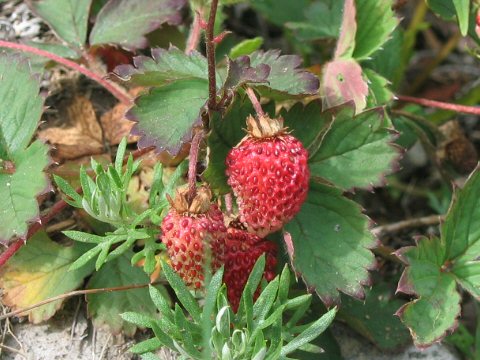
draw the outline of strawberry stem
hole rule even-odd
[[[249,87],[246,88],[246,93],[250,100],[256,112],[258,117],[261,118],[265,117],[265,112],[264,112],[258,99],[257,98],[253,89]]]
[[[404,95],[395,95],[399,101],[418,104],[423,106],[437,108],[444,110],[454,111],[454,112],[470,114],[476,115],[480,115],[480,107],[467,106],[465,105],[450,103],[443,102],[422,98],[413,97]]]
[[[75,62],[44,50],[39,49],[26,45],[0,40],[0,47],[8,48],[30,53],[40,56],[48,58],[71,69],[78,71],[84,75],[100,84],[122,103],[129,105],[132,103],[132,98],[115,84],[107,80],[100,75]]]
[[[211,3],[209,18],[206,31],[206,51],[208,66],[209,95],[208,106],[208,110],[217,110],[216,91],[216,74],[215,51],[214,32],[214,28],[216,15],[218,4],[218,0],[212,0]]]

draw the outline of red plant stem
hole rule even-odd
[[[216,110],[217,106],[216,95],[216,88],[215,53],[214,32],[214,28],[216,15],[218,4],[218,0],[212,0],[211,5],[208,23],[206,31],[206,51],[208,66],[209,95],[208,106],[208,110]]]
[[[476,115],[480,115],[480,107],[476,107],[457,104],[443,102],[421,98],[414,97],[403,95],[396,95],[397,99],[404,102],[413,103],[428,107],[438,108],[443,110],[447,110],[456,112]]]
[[[196,11],[194,17],[190,33],[187,42],[185,50],[185,54],[189,54],[197,48],[200,41],[201,31],[202,15],[203,11],[200,11],[203,9],[198,9],[200,10]]]
[[[256,112],[258,117],[261,118],[265,117],[265,114],[258,99],[257,98],[253,89],[248,87],[246,89],[246,93],[250,100]]]
[[[100,84],[121,102],[129,106],[132,102],[132,98],[118,88],[112,83],[105,79],[100,75],[88,69],[81,65],[44,50],[39,49],[26,45],[0,40],[0,47],[14,49],[34,54],[40,56],[48,58],[56,62],[79,72]]]
[[[191,202],[196,194],[196,175],[198,158],[200,147],[201,140],[202,140],[204,135],[204,131],[200,130],[194,136],[190,147],[189,158],[188,182],[189,191],[188,192],[188,200]]]
[[[54,204],[50,209],[48,213],[41,217],[39,221],[33,224],[29,229],[27,235],[25,239],[19,239],[10,245],[4,252],[0,254],[0,268],[23,246],[26,242],[30,238],[57,215],[68,205],[62,198]],[[138,150],[131,153],[133,158],[136,159],[145,154],[153,150],[155,147],[150,147]],[[75,191],[81,195],[83,189],[79,188]],[[126,163],[129,155],[124,157],[123,163]]]
[[[39,221],[33,224],[29,229],[25,240],[23,239],[19,239],[9,246],[0,256],[0,267],[2,267],[26,242],[29,239],[41,229],[43,225],[47,224],[51,220],[68,205],[63,199],[56,202],[50,209],[48,213],[41,217]]]

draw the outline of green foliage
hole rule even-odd
[[[13,237],[24,237],[28,229],[28,224],[40,216],[36,197],[48,188],[48,181],[43,171],[49,161],[47,155],[48,147],[38,140],[30,144],[34,132],[37,128],[42,110],[43,102],[39,95],[39,83],[31,76],[28,62],[17,57],[0,56],[0,97],[5,105],[0,107],[0,214],[2,214],[2,226],[0,226],[0,241],[7,242]]]
[[[248,55],[257,50],[262,46],[263,42],[264,41],[262,37],[256,37],[252,39],[247,39],[241,42],[236,45],[230,50],[229,57],[233,60],[241,56]]]
[[[208,80],[207,61],[205,57],[196,51],[188,55],[177,48],[172,46],[167,50],[159,48],[152,49],[150,58],[143,56],[134,58],[134,65],[124,65],[117,67],[115,71],[122,79],[132,81],[135,85],[150,86],[162,86],[178,80],[191,79],[195,79]]]
[[[419,297],[415,301],[407,304],[399,310],[402,321],[409,327],[416,344],[424,347],[444,337],[447,331],[455,327],[460,311],[460,305],[461,297],[457,289],[457,284],[477,298],[480,294],[479,290],[480,286],[477,274],[479,269],[476,259],[478,255],[478,247],[480,243],[480,227],[478,223],[480,219],[478,201],[480,193],[480,174],[477,169],[470,177],[462,190],[458,191],[452,202],[451,206],[441,230],[441,238],[421,239],[415,247],[408,247],[401,250],[400,254],[408,266],[400,280],[398,290]]]
[[[453,20],[456,16],[462,35],[466,36],[469,30],[470,0],[427,0],[428,6],[436,13],[441,17],[447,20]]]
[[[393,137],[390,131],[385,127],[389,125],[385,118],[384,110],[380,108],[368,110],[354,117],[352,108],[348,105],[335,110],[334,120],[325,136],[319,148],[315,151],[311,151],[309,162],[312,175],[323,178],[347,190],[357,187],[366,188],[381,184],[387,172],[391,171],[393,162],[398,156],[397,150],[392,145]]]
[[[132,336],[136,332],[137,326],[133,324],[126,322],[120,317],[120,314],[129,311],[138,311],[145,315],[155,316],[156,309],[149,296],[148,288],[139,288],[126,291],[106,292],[87,295],[88,309],[89,315],[93,318],[93,322],[95,326],[99,327],[104,325],[108,327],[111,332],[116,333],[122,332],[128,336]],[[114,260],[109,262],[98,271],[94,273],[89,282],[87,288],[101,288],[122,287],[130,285],[134,285],[145,284],[149,282],[148,276],[138,267],[132,267],[130,259],[134,253],[129,250]]]
[[[392,32],[398,24],[398,20],[395,16],[392,10],[393,4],[392,0],[377,1],[363,0],[356,0],[357,16],[357,31],[355,37],[355,49],[352,57],[358,60],[364,60],[380,49],[383,44],[389,39]],[[371,29],[375,29],[373,32]]]
[[[151,328],[156,337],[137,344],[130,350],[135,353],[144,354],[151,353],[161,346],[165,346],[181,354],[182,358],[202,359],[289,359],[288,355],[298,349],[318,353],[321,349],[310,343],[324,331],[333,320],[336,313],[336,308],[309,324],[297,324],[309,307],[312,295],[302,295],[292,299],[288,299],[288,290],[290,283],[290,274],[286,266],[281,274],[264,287],[257,300],[253,302],[253,295],[262,277],[265,258],[261,257],[257,262],[244,289],[240,307],[237,314],[233,313],[227,300],[225,287],[222,283],[223,269],[212,276],[203,305],[199,306],[184,283],[170,267],[163,262],[165,276],[172,287],[182,307],[176,304],[174,309],[170,308],[163,295],[155,287],[150,287],[150,295],[160,313],[160,318],[155,318],[138,313],[128,312],[121,315],[124,319],[136,325]],[[287,323],[282,322],[284,313],[289,315]]]
[[[282,94],[299,95],[313,94],[317,93],[319,84],[317,77],[309,72],[298,67],[301,65],[301,57],[294,55],[280,55],[280,51],[272,50],[266,52],[260,51],[254,52],[249,56],[252,67],[256,67],[262,64],[267,64],[270,68],[270,73],[266,79],[269,83],[256,86],[267,91],[265,95],[273,98],[277,92]]]
[[[79,49],[83,48],[86,41],[88,18],[90,8],[92,0],[40,0],[42,1],[31,2],[30,5],[35,12],[46,21],[58,37],[62,40]]]
[[[310,2],[307,0],[301,0],[294,2],[290,0],[250,0],[250,5],[257,11],[264,16],[267,20],[276,25],[281,26],[288,22],[294,22],[301,21],[304,17],[304,11]]]
[[[309,288],[316,292],[321,299],[328,304],[339,302],[340,298],[339,291],[354,297],[364,298],[363,284],[368,283],[369,276],[367,269],[373,267],[374,255],[369,249],[375,245],[375,239],[368,229],[368,220],[361,212],[360,206],[354,202],[342,196],[342,191],[336,188],[322,184],[311,183],[308,197],[299,214],[283,228],[291,235],[293,243],[293,252],[291,260],[296,272],[301,276]]]
[[[69,266],[88,248],[83,244],[76,243],[72,246],[63,246],[51,240],[45,232],[37,232],[2,269],[0,280],[0,285],[3,291],[2,304],[16,308],[23,308],[75,289],[82,284],[84,278],[93,271],[92,262],[80,269],[73,271],[68,271]],[[61,306],[65,299],[60,299],[35,308],[28,313],[29,318],[32,322],[37,323],[51,318]]]
[[[305,17],[302,21],[295,22],[291,21],[286,24],[287,28],[291,29],[299,40],[308,41],[326,38],[337,38],[339,35],[343,6],[343,2],[336,0],[321,0],[319,1],[315,1],[308,5],[304,11]]]
[[[92,159],[92,167],[95,173],[95,180],[88,176],[84,168],[80,169],[80,178],[83,196],[79,194],[62,178],[54,176],[57,185],[67,197],[65,201],[75,207],[84,209],[90,216],[102,222],[112,225],[116,229],[102,236],[78,231],[65,231],[64,234],[76,241],[95,245],[90,250],[86,252],[71,265],[70,270],[78,269],[88,263],[96,257],[95,267],[97,271],[107,262],[115,259],[131,249],[138,240],[145,241],[146,247],[132,258],[132,264],[144,258],[146,258],[144,269],[149,274],[154,271],[154,256],[160,250],[164,249],[163,245],[155,242],[158,233],[157,226],[161,220],[163,211],[168,204],[164,195],[173,193],[173,188],[181,175],[185,170],[185,166],[179,166],[167,185],[163,184],[161,165],[156,166],[150,197],[150,208],[139,214],[135,213],[127,199],[127,190],[131,177],[139,166],[139,162],[134,162],[131,153],[126,162],[125,171],[123,171],[123,160],[127,143],[124,137],[118,148],[115,164],[110,165],[106,170]],[[113,246],[114,250],[110,251]]]
[[[387,283],[382,282],[374,285],[372,289],[366,291],[366,297],[364,303],[342,295],[342,306],[339,312],[338,317],[343,320],[359,333],[372,342],[383,351],[393,351],[409,343],[410,339],[410,335],[407,329],[403,325],[398,317],[394,315],[395,311],[406,302],[405,301],[394,297],[393,292],[390,288]]]
[[[148,43],[144,35],[160,27],[163,23],[178,24],[181,20],[179,11],[185,3],[185,0],[163,0],[159,1],[139,0],[133,2],[129,0],[110,0],[100,11],[97,16],[95,24],[90,34],[90,45],[109,44],[116,44],[126,48],[133,49],[146,47]]]
[[[222,118],[218,115],[212,119],[212,132],[208,139],[208,145],[210,149],[207,168],[202,177],[209,183],[213,190],[222,194],[230,192],[231,190],[227,183],[227,179],[225,173],[225,160],[229,150],[237,144],[245,134],[240,129],[245,126],[245,120],[248,115],[252,113],[253,109],[252,105],[248,102],[241,101],[237,98]]]

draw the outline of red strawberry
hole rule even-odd
[[[219,268],[223,262],[223,255],[226,232],[223,214],[216,205],[211,203],[211,193],[209,189],[203,187],[198,189],[196,196],[189,204],[187,200],[187,189],[178,191],[174,202],[169,198],[172,207],[163,220],[161,227],[162,231],[162,242],[166,245],[171,265],[182,278],[187,285],[198,289],[203,286],[204,274],[204,268],[210,263],[213,271]]]
[[[275,267],[277,263],[276,256],[277,248],[276,244],[268,240],[264,240],[258,236],[241,229],[229,227],[227,238],[225,245],[225,259],[224,282],[227,286],[227,295],[233,310],[237,311],[242,293],[249,276],[257,260],[262,254],[266,253],[266,263],[264,277],[267,281],[271,281],[275,276]],[[258,288],[255,298],[260,294]]]
[[[287,133],[283,125],[283,119],[271,119],[264,117],[257,120],[250,115],[247,119],[248,135],[234,148],[229,153],[226,160],[228,182],[237,198],[241,221],[246,225],[248,230],[262,237],[280,229],[298,213],[307,196],[310,173],[307,163],[308,154],[300,141],[293,136]]]

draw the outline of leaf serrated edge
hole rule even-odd
[[[170,155],[176,157],[179,153],[184,145],[191,142],[193,138],[194,129],[202,125],[202,119],[201,115],[205,110],[208,100],[206,100],[203,106],[199,110],[199,114],[198,116],[189,129],[179,141],[176,146],[168,147],[160,145],[159,141],[148,135],[138,127],[139,119],[133,112],[135,107],[138,106],[138,99],[143,96],[151,95],[154,88],[152,88],[146,93],[144,93],[135,98],[134,104],[126,113],[124,117],[129,120],[135,123],[130,132],[131,136],[138,136],[139,138],[137,143],[138,149],[144,149],[150,147],[155,147],[155,152],[158,154],[165,151]],[[155,88],[161,88],[160,86]]]
[[[365,270],[366,276],[357,283],[357,291],[349,292],[343,291],[342,289],[336,288],[337,296],[335,297],[321,295],[314,286],[311,286],[301,272],[296,269],[293,262],[294,260],[294,253],[292,258],[291,256],[291,252],[288,245],[288,236],[291,240],[291,235],[287,232],[284,231],[284,239],[283,243],[289,259],[290,266],[294,274],[297,281],[301,278],[309,293],[315,293],[329,310],[332,307],[341,305],[341,298],[340,293],[350,296],[363,301],[366,297],[364,286],[371,286],[373,282],[370,272],[378,268],[378,263],[374,257],[370,265],[361,268]],[[371,230],[374,227],[375,223],[369,216],[365,214],[366,210],[358,203],[350,199],[346,198],[348,200],[358,208],[360,214],[367,220],[367,225],[365,232],[371,235],[372,240],[370,245],[364,248],[371,251],[370,252],[374,255],[371,250],[379,245],[380,241]],[[337,187],[324,183],[325,185],[330,186],[340,191],[342,190]],[[294,249],[292,241],[292,248]]]

